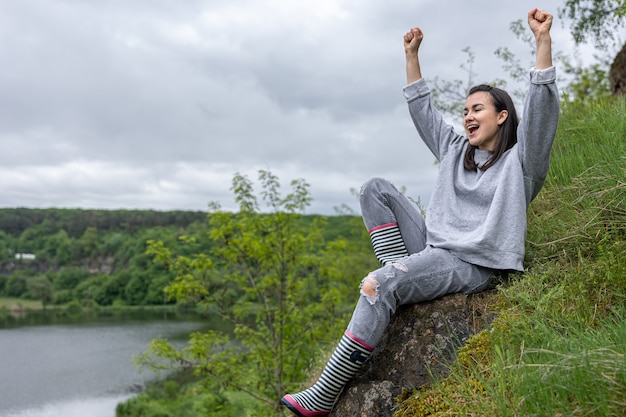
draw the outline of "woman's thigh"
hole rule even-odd
[[[368,231],[377,226],[389,224],[396,224],[399,229],[408,255],[422,251],[426,245],[426,228],[424,219],[419,212],[415,204],[410,201],[389,181],[382,178],[373,178],[363,184],[360,193],[360,203],[363,220]]]
[[[463,261],[444,249],[428,247],[421,252],[411,255],[371,273],[370,277],[378,282],[377,296],[387,298],[387,303],[394,297],[396,305],[411,304],[432,300],[447,294],[460,292],[468,294],[480,291],[488,285],[493,271],[490,269],[474,265]]]

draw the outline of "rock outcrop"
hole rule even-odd
[[[480,309],[474,308],[476,297],[485,297],[484,293],[473,296],[468,296],[461,294],[450,295],[431,302],[400,307],[393,317],[381,341],[371,356],[369,361],[346,386],[340,395],[330,415],[334,417],[392,417],[396,398],[406,388],[414,388],[430,383],[434,376],[444,376],[449,363],[455,359],[458,348],[462,346],[469,337],[484,328],[485,320],[477,320]]]
[[[609,75],[611,86],[613,96],[614,95],[626,95],[626,42],[616,56],[610,68]]]

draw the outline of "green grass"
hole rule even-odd
[[[543,334],[548,338],[542,343],[543,347],[524,347],[519,358],[500,364],[513,363],[503,367],[510,390],[514,392],[518,406],[512,410],[521,415],[541,415],[547,410],[553,415],[583,415],[622,416],[626,414],[625,390],[626,386],[626,323],[624,317],[602,320],[597,329],[583,328],[575,322],[567,327],[567,332],[557,331],[551,326],[541,325],[549,330]],[[510,406],[509,401],[501,401],[501,408]]]
[[[216,417],[238,417],[250,414],[244,410],[253,409],[254,403],[250,397],[243,393],[234,392],[218,393],[203,386],[202,382],[188,373],[178,373],[172,377],[155,383],[149,386],[148,390],[116,406],[116,417],[133,417],[137,416],[156,417],[193,417],[197,416]]]
[[[554,156],[552,159],[548,183],[554,185],[561,185],[568,184],[574,178],[578,176],[591,167],[597,164],[603,165],[607,162],[614,161],[625,156],[623,152],[626,147],[625,128],[623,119],[626,108],[623,102],[606,100],[593,103],[585,108],[575,108],[563,110],[561,117],[558,134],[553,149]],[[618,165],[606,167],[614,172],[618,172]]]
[[[40,301],[32,300],[27,300],[19,298],[4,297],[0,297],[0,309],[5,309],[10,310],[16,307],[24,308],[28,310],[38,310],[42,309],[42,304]]]
[[[607,100],[563,111],[552,156],[550,173],[544,189],[529,210],[527,257],[528,272],[500,285],[490,298],[491,308],[499,314],[491,329],[472,338],[460,352],[449,377],[400,398],[396,417],[457,415],[466,416],[626,416],[626,122],[624,101]]]

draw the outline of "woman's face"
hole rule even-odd
[[[508,115],[508,110],[497,111],[493,103],[491,95],[485,91],[479,91],[470,95],[466,100],[464,111],[464,125],[465,131],[470,143],[482,150],[493,151],[497,143],[498,133],[500,125],[505,121]]]

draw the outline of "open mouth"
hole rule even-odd
[[[468,125],[466,128],[468,132],[469,135],[473,135],[478,129],[480,127],[477,125]]]

